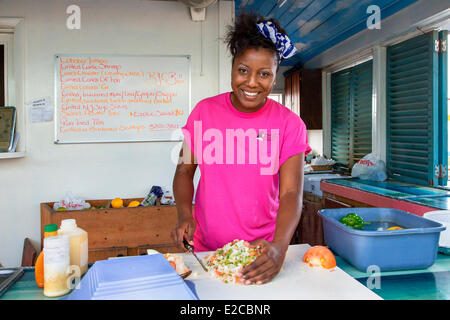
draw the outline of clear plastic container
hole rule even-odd
[[[61,221],[60,229],[58,231],[58,235],[65,235],[69,236],[70,240],[70,264],[75,265],[80,267],[80,275],[82,275],[87,271],[88,265],[88,233],[84,230],[78,227],[75,219],[66,219]]]
[[[67,273],[70,263],[70,241],[68,236],[63,235],[61,236],[55,236],[44,238],[44,246],[43,250],[44,254],[44,295],[50,297],[57,297],[66,294],[70,291],[70,287],[67,282],[68,278],[68,273]]]

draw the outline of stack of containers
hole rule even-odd
[[[72,288],[71,282],[73,277],[80,277],[87,271],[88,265],[88,236],[87,232],[77,226],[75,219],[62,219],[59,231],[56,224],[46,225],[45,229],[43,249],[36,263],[35,274],[36,282],[39,287],[44,287],[44,295],[50,297],[55,297],[67,294]]]
[[[127,257],[98,261],[91,267],[81,281],[79,288],[74,289],[71,294],[63,298],[69,300],[196,300],[198,299],[162,254]]]

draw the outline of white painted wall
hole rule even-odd
[[[233,1],[219,1],[207,10],[207,17],[203,25],[203,47],[202,42],[202,23],[191,21],[188,9],[181,3],[174,1],[122,0],[38,0],[16,0],[12,1],[0,0],[0,17],[24,17],[25,32],[25,86],[24,97],[26,102],[42,97],[54,95],[54,54],[59,53],[98,54],[188,54],[192,56],[192,107],[203,98],[230,90],[230,60],[225,47],[219,38],[223,36],[224,26],[230,23],[234,14]],[[122,143],[54,145],[54,122],[30,123],[25,117],[26,129],[26,157],[17,159],[0,159],[1,186],[0,201],[2,208],[0,212],[0,263],[7,267],[20,266],[24,238],[29,236],[38,250],[40,246],[40,203],[61,200],[68,190],[85,199],[107,199],[115,197],[145,197],[152,185],[171,186],[175,165],[170,159],[171,151],[179,145],[174,142]],[[66,7],[75,3],[81,7],[81,30],[67,30],[66,25]],[[23,105],[15,106],[24,109]]]

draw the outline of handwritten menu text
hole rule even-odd
[[[189,110],[189,82],[188,65],[184,61],[177,69],[177,63],[171,63],[170,57],[120,56],[103,57],[95,56],[63,56],[56,56],[57,76],[57,140],[88,142],[92,141],[129,140],[139,141],[152,140],[152,137],[169,137],[152,134],[152,132],[169,133],[182,127],[186,120]]]

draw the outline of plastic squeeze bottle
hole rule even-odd
[[[38,287],[44,287],[44,263],[43,250],[42,250],[39,255],[36,261],[35,266],[35,279]],[[44,239],[51,236],[57,236],[58,234],[58,226],[55,224],[49,224],[44,226]]]
[[[58,231],[58,235],[68,235],[70,239],[70,265],[76,265],[80,267],[80,274],[83,275],[87,271],[88,263],[88,233],[84,230],[78,227],[75,219],[66,219],[61,221],[60,229]]]

